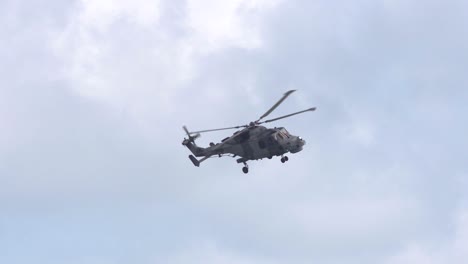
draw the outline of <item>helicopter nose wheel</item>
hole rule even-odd
[[[242,170],[246,175],[248,173],[249,169],[248,170],[248,166],[244,161],[244,165],[245,165],[242,169]]]
[[[281,158],[281,162],[284,163],[290,159],[286,156],[285,156]]]

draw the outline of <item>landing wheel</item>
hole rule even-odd
[[[245,174],[247,174],[249,170],[248,167],[243,167],[242,170]]]
[[[289,160],[287,156],[285,156],[281,158],[281,162],[284,163]]]

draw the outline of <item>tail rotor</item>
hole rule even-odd
[[[193,135],[192,135],[193,133],[190,133],[186,126],[183,126],[183,129],[186,133],[188,137],[188,139],[183,139],[185,140],[181,143],[184,145],[187,145],[190,141],[190,143],[194,143],[196,139],[200,137],[201,136],[200,133],[196,133]]]

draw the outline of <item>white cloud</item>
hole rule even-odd
[[[450,239],[442,239],[435,241],[412,242],[408,245],[400,252],[394,256],[391,257],[384,263],[389,264],[443,264],[447,263],[456,264],[464,264],[468,258],[468,209],[462,209],[455,219],[455,228],[453,237]]]
[[[173,264],[182,264],[186,263],[201,264],[272,264],[277,262],[261,259],[257,257],[246,256],[237,252],[233,252],[217,245],[215,241],[207,240],[201,240],[183,250],[176,252],[171,256],[162,261],[157,259],[158,263]]]
[[[161,1],[144,0],[134,1],[94,1],[82,0],[70,19],[64,31],[58,32],[53,43],[58,57],[62,60],[64,67],[63,73],[78,94],[121,108],[141,116],[150,113],[174,110],[174,96],[188,86],[198,72],[200,63],[211,53],[233,47],[247,49],[258,48],[261,42],[260,19],[262,12],[275,7],[278,2],[237,0],[223,1],[191,0],[186,3],[172,3]],[[187,15],[178,17],[162,17],[161,13],[170,6]],[[174,35],[171,30],[175,25],[182,34]]]
[[[346,139],[351,143],[361,146],[366,147],[370,147],[377,141],[376,137],[377,135],[375,125],[369,120],[364,117],[359,117],[354,115],[349,118],[349,120],[339,127],[339,133],[342,137]]]
[[[149,47],[145,44],[129,46],[133,42],[132,35],[125,36],[129,31],[122,28],[128,25],[139,28],[145,33],[149,28],[158,26],[159,16],[159,2],[142,0],[136,1],[108,1],[104,0],[94,1],[82,0],[72,15],[67,25],[63,31],[56,32],[56,37],[52,43],[56,50],[56,54],[62,61],[64,66],[63,73],[72,86],[79,94],[97,99],[110,104],[121,105],[124,101],[132,99],[132,94],[142,90],[137,87],[143,85],[137,81],[130,81],[134,78],[137,80],[147,76],[145,71],[143,76],[137,71],[135,76],[128,72],[121,72],[125,69],[129,70],[136,68],[128,65],[133,62],[137,64],[136,69],[148,70],[148,66],[142,53],[134,48]],[[147,59],[151,60],[154,50],[145,49],[145,52],[149,52]],[[118,43],[117,37],[122,37],[127,43]],[[135,60],[131,60],[130,56],[135,56]]]
[[[116,21],[114,20],[123,19],[128,19],[140,26],[147,27],[156,26],[160,16],[160,0],[136,0],[132,1],[122,0],[113,1],[109,0],[82,0],[80,6],[81,9],[77,18],[77,21],[72,21],[72,23],[76,22],[83,27],[89,27],[82,30],[97,30],[104,31]]]
[[[413,222],[421,216],[420,205],[414,199],[399,197],[390,197],[386,196],[385,198],[371,197],[355,198],[347,200],[337,200],[333,201],[329,198],[324,202],[315,203],[313,202],[308,202],[291,207],[291,214],[309,235],[318,236],[323,239],[330,238],[354,238],[368,236],[383,236],[390,237],[393,232],[399,232],[406,229],[405,224]]]
[[[260,29],[257,21],[250,16],[266,9],[273,8],[280,3],[278,0],[273,1],[255,0],[229,0],[225,1],[207,0],[188,0],[188,24],[195,32],[194,41],[200,41],[200,46],[204,49],[208,48],[208,51],[225,47],[236,46],[249,49],[261,47]]]

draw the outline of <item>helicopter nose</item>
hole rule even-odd
[[[298,136],[299,143],[302,147],[303,146],[307,143],[306,142],[303,138],[299,137]]]
[[[301,137],[297,137],[295,141],[295,143],[293,147],[290,151],[292,152],[290,153],[296,153],[302,150],[304,145],[305,145],[305,139],[304,141]]]

